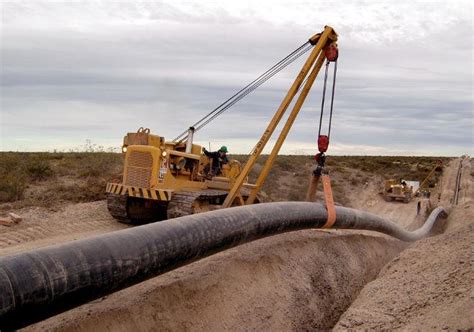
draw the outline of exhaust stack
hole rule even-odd
[[[194,127],[190,127],[188,130],[187,136],[186,147],[185,152],[189,154],[192,153],[193,136],[194,134],[195,129]]]

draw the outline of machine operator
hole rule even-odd
[[[222,146],[219,150],[214,152],[211,152],[207,151],[204,147],[203,150],[204,154],[211,159],[210,175],[215,176],[221,174],[222,170],[222,165],[227,164],[228,160],[227,156],[228,150],[226,146]]]

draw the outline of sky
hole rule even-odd
[[[400,155],[455,156],[474,153],[473,84],[473,7],[470,1],[287,1],[132,1],[0,1],[1,22],[0,33],[0,151],[65,151],[83,149],[86,142],[105,149],[120,149],[124,134],[148,126],[152,132],[171,140],[218,105],[329,24],[337,31],[339,50],[338,69],[329,155]],[[246,154],[252,150],[274,114],[305,60],[304,56],[194,135],[196,142],[214,150],[225,144],[232,153]],[[321,72],[282,148],[281,154],[315,154],[322,92]],[[323,131],[327,129],[326,116]]]

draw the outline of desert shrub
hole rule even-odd
[[[51,177],[54,173],[48,162],[41,160],[36,160],[29,162],[26,167],[29,176],[31,180],[36,181],[46,180],[47,178]]]
[[[0,153],[0,202],[11,202],[23,198],[27,185],[27,178],[24,163],[24,159],[22,154],[18,154],[5,152],[6,153]]]
[[[95,153],[91,153],[83,154],[81,162],[78,171],[78,175],[82,177],[93,177],[106,176],[112,173],[114,169],[122,165],[123,161],[121,155],[108,153],[97,152]]]
[[[45,189],[49,197],[54,197],[53,204],[56,199],[76,202],[80,202],[101,199],[105,197],[105,186],[107,181],[121,177],[123,161],[121,154],[100,152],[82,153],[78,152],[68,153],[28,153],[2,152],[0,156],[0,202],[10,202],[23,199],[29,184],[34,184],[38,181],[44,181],[53,177],[58,177],[58,184],[47,185],[48,189]],[[45,197],[31,198],[32,202],[39,202],[46,207],[51,205]],[[61,177],[67,177],[74,181],[78,181],[77,185],[71,186],[62,184]]]
[[[44,200],[42,205],[49,206],[48,201],[58,202],[65,201],[77,203],[95,201],[105,199],[105,187],[107,182],[105,179],[89,178],[88,180],[82,183],[72,184],[56,183],[48,188],[44,195],[48,200]]]
[[[0,202],[9,202],[21,199],[24,197],[24,193],[27,187],[27,183],[25,177],[21,175],[20,176],[9,174],[5,177],[0,180]]]
[[[83,202],[105,199],[105,184],[113,179],[121,179],[123,158],[120,153],[101,152],[100,148],[89,145],[91,152],[17,153],[0,152],[0,202],[22,200],[18,204],[53,206],[60,201]],[[360,186],[374,177],[419,180],[423,179],[434,166],[436,160],[441,158],[425,157],[386,157],[334,156],[330,155],[325,162],[330,174],[343,174],[341,186],[333,182],[335,198],[339,203],[347,204],[346,186]],[[276,159],[262,189],[268,201],[279,200],[304,200],[309,177],[315,164],[312,156],[290,156],[280,155]],[[259,157],[253,170],[249,175],[249,181],[253,184],[269,155],[264,155]],[[231,155],[230,157],[243,163],[248,160],[248,155]],[[442,172],[436,172],[431,183],[437,183]],[[24,194],[30,183],[35,195]],[[450,158],[443,158],[446,165]],[[54,177],[54,181],[44,181]],[[34,183],[43,180],[41,184]],[[358,172],[363,169],[366,173]]]
[[[275,163],[274,165],[283,171],[293,172],[299,169],[299,163],[291,156],[279,156],[275,159]]]
[[[330,170],[341,174],[347,173],[347,171],[345,167],[338,165],[336,166],[332,166]]]

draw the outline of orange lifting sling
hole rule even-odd
[[[324,81],[321,109],[317,142],[319,152],[315,157],[317,165],[315,170],[313,172],[307,194],[307,201],[314,201],[318,184],[320,179],[322,180],[326,206],[328,217],[326,222],[323,228],[331,228],[334,224],[336,219],[336,215],[332,190],[329,177],[324,170],[326,157],[325,153],[328,149],[331,130],[334,98],[337,67],[337,56],[338,58],[337,48],[333,48],[329,47],[325,54],[327,58]],[[321,135],[322,122],[323,118],[324,106],[329,66],[330,62],[335,62],[334,70],[329,119],[328,131],[328,135]]]

